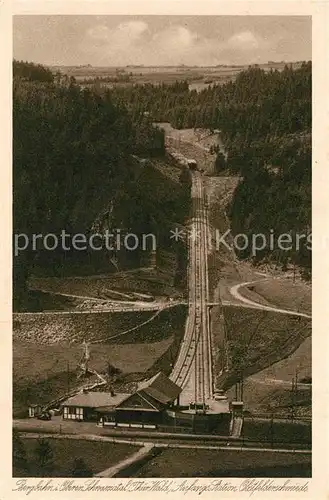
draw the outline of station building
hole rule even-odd
[[[100,407],[105,405],[109,408],[114,408],[123,400],[127,398],[130,394],[118,394],[112,395],[107,392],[86,392],[82,391],[63,402],[61,406],[63,411],[63,419],[67,420],[86,421],[97,421],[99,417],[97,410]]]
[[[165,375],[161,371],[153,377],[139,384],[136,391],[132,394],[122,393],[116,394],[112,394],[105,392],[82,392],[68,399],[62,403],[63,415],[63,419],[67,420],[88,421],[98,421],[104,425],[124,427],[137,427],[154,428],[163,422],[166,410],[178,404],[180,394],[182,389],[174,383]]]
[[[221,401],[213,401],[203,409],[199,408],[192,404],[187,406],[180,405],[179,399],[182,389],[161,372],[151,378],[140,383],[133,394],[121,393],[117,394],[106,392],[81,392],[62,403],[63,419],[81,421],[93,421],[105,427],[135,429],[156,429],[161,432],[194,432],[199,433],[218,432],[224,435],[229,435],[232,411],[226,398]]]
[[[124,427],[147,428],[157,428],[164,420],[165,414],[167,409],[173,407],[179,403],[179,396],[182,390],[179,386],[174,383],[165,375],[161,371],[152,378],[139,384],[136,392],[123,399],[114,407],[108,406],[98,407],[97,412],[103,425]]]

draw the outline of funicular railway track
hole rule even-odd
[[[189,307],[185,335],[176,364],[170,378],[184,389],[189,395],[194,403],[204,405],[212,396],[212,373],[209,322],[207,305],[208,299],[207,258],[208,245],[207,240],[207,214],[203,188],[202,175],[198,172],[192,172],[192,191],[193,217],[191,221],[189,244],[189,263],[188,272],[189,294]]]

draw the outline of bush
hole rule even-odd
[[[83,458],[79,457],[74,459],[72,469],[72,476],[74,477],[78,477],[82,478],[87,477],[92,477],[93,475],[92,471],[89,468],[83,459]]]

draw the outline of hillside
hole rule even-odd
[[[131,232],[140,240],[143,234],[153,233],[163,248],[179,252],[169,239],[169,228],[184,220],[189,211],[189,191],[187,185],[172,181],[154,166],[154,162],[164,157],[164,135],[143,113],[133,115],[122,103],[115,102],[109,92],[101,96],[91,90],[82,90],[72,79],[59,73],[54,76],[43,67],[15,61],[14,65],[13,116],[14,234],[23,234],[18,243],[22,248],[28,240],[27,249],[16,252],[14,264],[14,307],[18,310],[24,310],[26,301],[27,281],[30,275],[47,276],[85,275],[113,271],[112,257],[122,263],[124,267],[138,266],[151,247],[124,250],[116,241],[110,248],[92,249],[86,245],[74,245],[74,235],[81,234],[89,241],[90,236],[107,231],[124,235]],[[33,243],[33,236],[38,234],[44,237]],[[60,238],[64,231],[65,241]],[[49,236],[45,244],[45,234]]]
[[[164,84],[156,86],[148,84],[129,87],[114,87],[111,92],[114,100],[124,100],[132,114],[143,111],[148,113],[155,122],[170,122],[173,127],[180,129],[199,128],[208,129],[219,135],[223,143],[225,154],[222,147],[213,147],[217,151],[216,170],[218,175],[234,175],[241,179],[228,209],[233,235],[244,234],[248,239],[247,247],[237,251],[239,258],[251,258],[254,263],[269,261],[285,268],[291,264],[300,268],[304,278],[309,279],[311,271],[311,249],[306,240],[311,237],[311,164],[312,152],[311,129],[312,105],[312,67],[310,62],[304,62],[297,66],[287,65],[278,69],[268,71],[257,66],[239,72],[234,82],[230,81],[222,85],[214,85],[199,92],[189,89],[188,81],[178,81],[169,85]],[[250,241],[252,234],[263,233],[266,239],[265,248],[255,254]],[[292,248],[280,248],[276,239],[282,234],[287,234]],[[270,243],[270,236],[274,234],[274,244]],[[299,242],[298,237],[304,235]]]

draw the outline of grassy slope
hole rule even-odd
[[[98,298],[98,292],[104,290],[111,289],[124,292],[127,291],[133,291],[148,292],[155,295],[162,295],[171,296],[175,294],[174,282],[175,256],[167,252],[161,251],[158,256],[159,260],[159,268],[155,270],[148,270],[134,271],[120,274],[79,277],[71,277],[59,278],[53,277],[39,278],[35,277],[30,280],[31,287],[43,289],[52,292],[94,297]]]
[[[232,196],[238,181],[237,177],[210,177],[206,179],[206,189],[210,206],[209,217],[212,239],[212,253],[209,258],[208,267],[210,291],[212,298],[216,298],[216,294],[218,293],[218,289],[223,281],[231,280],[240,281],[240,267],[235,258],[234,253],[227,248],[220,241],[221,236],[224,235],[229,227],[229,222],[225,210],[226,204]],[[232,243],[230,236],[229,234],[225,239],[229,245]]]
[[[75,387],[76,381],[75,371],[82,354],[80,342],[84,339],[113,335],[138,323],[132,323],[132,318],[130,314],[122,313],[112,313],[102,319],[103,314],[90,315],[90,330],[86,330],[84,315],[74,315],[75,320],[80,322],[81,332],[74,337],[78,342],[71,344],[67,342],[43,343],[39,341],[42,323],[33,325],[37,335],[34,342],[24,342],[24,330],[20,332],[20,338],[15,340],[13,344],[13,374],[14,414],[23,410],[28,403],[46,402],[57,397],[67,390],[67,372],[68,362],[71,373],[70,380],[70,388]],[[186,314],[186,309],[183,305],[162,312],[155,320],[127,335],[114,340],[110,343],[94,344],[90,347],[91,354],[90,367],[101,373],[105,373],[108,362],[122,371],[122,381],[143,378],[146,373],[150,374],[153,366],[159,369],[167,370],[177,353],[184,329]],[[51,321],[48,320],[46,334],[51,341],[52,329]],[[98,329],[99,324],[96,320],[101,321],[102,330]],[[66,326],[69,332],[72,323]]]
[[[26,476],[35,477],[72,477],[72,467],[75,458],[83,458],[85,463],[92,473],[97,473],[117,463],[138,450],[138,448],[134,446],[126,444],[117,444],[102,442],[94,442],[83,440],[75,440],[48,438],[47,439],[53,451],[53,470],[47,473],[40,469],[35,461],[34,450],[37,444],[37,439],[29,438],[22,438],[26,452],[30,469],[27,473],[21,470],[13,468],[13,477],[22,477]]]
[[[62,343],[69,344],[80,343],[85,340],[100,343],[111,344],[142,343],[158,342],[169,337],[184,324],[186,312],[186,306],[176,306],[171,308],[163,310],[156,316],[154,311],[126,312],[118,312],[110,313],[106,312],[74,314],[56,314],[22,316],[15,319],[13,337],[15,341],[28,341],[34,343],[48,345]],[[135,327],[139,327],[133,332],[111,339]],[[144,325],[142,325],[153,317],[155,318]]]
[[[245,382],[244,387],[244,398],[248,408],[256,409],[267,409],[271,406],[278,407],[287,403],[287,397],[290,401],[289,391],[292,387],[278,383],[264,384],[265,377],[277,380],[283,379],[291,381],[289,374],[295,374],[295,369],[298,365],[300,377],[309,375],[311,362],[310,336],[311,332],[311,321],[304,318],[298,318],[275,313],[243,308],[225,306],[223,309],[227,336],[229,340],[230,371],[219,377],[217,384],[226,389],[232,387],[240,377],[242,371]],[[222,346],[222,339],[218,328],[213,333],[214,341],[218,346],[215,352],[215,370],[219,373],[223,366],[224,359]],[[310,404],[311,400],[309,387],[300,393],[302,405]],[[300,346],[301,353],[293,354]],[[308,338],[308,343],[304,345],[304,340]],[[267,375],[262,375],[263,369]],[[217,318],[212,316],[215,323]]]
[[[271,413],[273,410],[276,415],[291,415],[292,394],[291,389],[291,381],[296,375],[299,381],[312,376],[311,357],[311,339],[309,336],[298,348],[297,350],[288,357],[251,376],[246,378],[244,382],[244,400],[246,408],[253,412],[264,412]],[[312,400],[312,385],[299,385],[297,394],[295,397],[295,415],[301,417],[306,416],[310,417],[312,412],[311,406]],[[228,393],[233,398],[234,396],[234,387]]]
[[[245,378],[244,387],[244,398],[247,408],[253,410],[268,411],[290,403],[290,388],[279,384],[264,384],[264,378],[291,380],[297,367],[301,376],[309,376],[311,372],[311,324],[306,320],[298,320],[275,313],[264,313],[256,310],[233,307],[223,307],[226,320],[226,327],[231,343],[231,352],[237,359],[246,356],[247,373],[254,376]],[[237,283],[262,278],[254,273],[252,267],[236,260],[233,253],[220,244],[209,260],[210,288],[215,299],[220,295],[222,299],[230,300],[229,287]],[[289,279],[275,279],[254,285],[253,292],[243,289],[241,293],[257,301],[284,308],[297,309],[309,312],[311,307],[311,288],[302,283],[293,284]],[[213,230],[217,229],[223,235],[230,225],[225,213],[225,206],[231,196],[239,179],[231,177],[207,178],[207,188],[210,204],[210,220]],[[221,347],[223,343],[223,331],[220,308],[214,307],[211,313],[213,342],[217,347],[214,354],[216,370],[219,373],[223,366],[224,357]],[[301,404],[297,414],[304,415],[310,413],[311,395],[311,387],[299,390],[298,398]],[[244,348],[259,323],[259,333],[253,339],[249,349]],[[237,379],[233,376],[226,383],[225,387],[229,387]],[[234,399],[234,388],[228,392]]]
[[[231,366],[232,370],[243,369],[245,376],[255,373],[292,354],[297,348],[311,333],[311,324],[310,320],[266,311],[261,311],[243,308],[231,307],[224,307],[224,312],[227,336],[229,340],[230,350]]]
[[[312,438],[312,427],[310,422],[292,422],[287,420],[279,421],[273,421],[273,424],[270,419],[257,420],[250,418],[245,418],[244,421],[241,437],[249,439],[267,442],[280,443],[299,444],[303,443],[306,444],[311,444]]]
[[[309,477],[311,474],[311,457],[308,455],[297,455],[286,453],[270,453],[243,451],[177,449],[175,450],[165,450],[158,456],[138,471],[138,477],[300,477]]]
[[[295,374],[295,370],[299,369],[299,380],[311,374],[311,321],[304,318],[300,319],[279,314],[234,307],[225,307],[226,326],[228,337],[230,341],[230,358],[234,363],[228,375],[221,378],[221,382],[228,390],[239,378],[239,364],[243,368],[244,386],[244,400],[246,409],[253,411],[270,412],[274,411],[278,415],[285,415],[290,414],[291,397],[291,379]],[[297,407],[296,412],[300,416],[309,414],[311,402],[311,386],[301,386],[298,391],[295,401]],[[221,368],[223,359],[219,348],[217,360],[217,369]],[[234,388],[229,390],[229,396],[234,397]]]
[[[68,375],[70,388],[78,387],[86,381],[76,381],[76,369],[82,353],[80,346],[67,346],[63,345],[47,346],[41,346],[29,343],[18,342],[14,344],[13,355],[14,370],[13,374],[14,414],[16,415],[26,408],[28,404],[37,402],[46,403],[66,392],[68,385]],[[90,367],[101,373],[106,372],[108,362],[122,371],[123,376],[138,373],[143,374],[167,351],[173,341],[171,337],[163,341],[149,344],[101,345],[92,346],[91,353]],[[69,366],[69,376],[67,371]]]
[[[253,285],[253,293],[263,298],[274,306],[300,311],[311,314],[312,297],[311,288],[310,286],[302,282],[293,283],[292,279],[272,279],[274,280],[261,282]],[[245,289],[241,289],[241,293],[247,296]]]
[[[81,342],[84,340],[103,339],[119,333],[142,323],[153,315],[149,312],[105,313],[101,312],[96,314],[91,313],[77,314],[55,314],[21,316],[15,319],[13,335],[14,340],[29,341],[47,345],[62,342],[68,343]]]
[[[21,317],[14,320],[14,412],[26,407],[26,403],[39,401],[46,402],[64,392],[67,387],[67,362],[74,370],[81,355],[80,343],[84,340],[103,339],[105,343],[93,345],[92,350],[91,368],[104,373],[108,361],[130,379],[138,379],[158,369],[168,372],[177,353],[184,329],[186,314],[186,307],[179,307],[164,311],[153,321],[131,333],[110,341],[110,337],[141,324],[154,314],[149,312],[131,313],[109,313]],[[165,251],[160,248],[157,257],[157,269],[124,273],[85,277],[48,278],[32,277],[29,286],[56,292],[90,296],[97,296],[100,289],[112,288],[122,290],[136,290],[149,292],[155,295],[174,295],[178,293],[174,285],[177,258],[174,251]],[[153,196],[171,199],[186,189],[178,183],[180,170],[176,168],[175,177],[173,173],[173,167],[165,162],[156,162],[151,173],[151,181],[148,174],[145,188],[150,189],[150,184],[154,183]],[[76,383],[74,372],[70,377],[70,388]],[[54,297],[55,308],[63,300]],[[180,215],[176,211],[174,216],[179,219]],[[170,208],[167,204],[166,211],[170,213]]]

